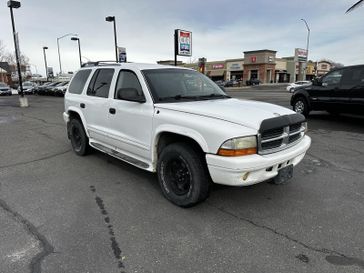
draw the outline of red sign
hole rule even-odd
[[[212,69],[223,69],[224,68],[224,64],[213,64],[212,67]]]
[[[254,63],[255,63],[257,58],[255,57],[257,56],[252,56],[251,58],[251,62]]]

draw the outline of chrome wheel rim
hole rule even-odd
[[[295,105],[295,112],[299,113],[303,113],[304,111],[305,106],[303,102],[300,100],[296,102]]]

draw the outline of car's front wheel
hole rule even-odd
[[[206,164],[202,155],[185,143],[173,143],[164,148],[160,155],[157,168],[159,181],[164,196],[173,203],[181,207],[190,207],[204,200],[208,197],[210,184],[210,176],[209,176]]]
[[[303,97],[297,97],[293,102],[293,109],[296,113],[303,114],[306,118],[310,112],[308,104],[305,98]]]
[[[89,145],[89,141],[84,129],[82,122],[78,119],[74,118],[70,120],[69,129],[69,134],[73,150],[76,154],[81,156],[85,155],[89,152],[90,148]]]

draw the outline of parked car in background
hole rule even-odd
[[[24,94],[34,94],[34,92],[33,88],[37,86],[35,83],[28,81],[24,82],[23,81],[22,87],[23,85],[23,90]],[[20,93],[20,86],[18,86],[18,93]]]
[[[33,88],[33,93],[37,95],[39,94],[40,91],[41,93],[41,89],[42,90],[47,86],[53,83],[51,82],[44,82],[46,83],[42,83],[42,84],[37,86]]]
[[[356,66],[350,66],[341,68],[331,71],[322,77],[314,80],[311,86],[297,88],[294,92],[291,98],[291,104],[295,112],[308,116],[311,110],[325,110],[332,114],[349,113],[364,114],[364,65],[358,65]]]
[[[54,87],[50,89],[49,95],[58,96],[64,96],[65,93],[68,87],[69,81],[65,81],[60,83]]]
[[[4,96],[11,96],[12,94],[11,88],[6,84],[4,82],[0,82],[0,95],[2,96],[6,95]]]
[[[50,92],[51,88],[52,88],[58,85],[59,84],[61,83],[59,82],[51,82],[50,84],[46,85],[45,85],[41,88],[39,88],[37,94],[40,95],[46,95],[50,94]]]
[[[215,85],[216,84],[220,87],[224,87],[225,81],[221,80],[217,80],[219,81],[215,81]]]
[[[250,86],[251,85],[259,85],[261,83],[260,80],[259,80],[255,78],[251,79],[246,81],[246,85]]]
[[[224,87],[234,87],[239,85],[239,82],[235,80],[229,80],[224,83]]]
[[[292,92],[290,93],[294,92],[297,87],[302,87],[309,86],[313,83],[310,81],[297,81],[297,82],[289,84],[286,89],[288,90],[286,91]]]

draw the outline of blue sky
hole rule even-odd
[[[83,60],[113,60],[114,56],[112,23],[105,22],[105,16],[114,15],[117,19],[117,29],[119,46],[127,47],[128,61],[141,62],[155,62],[159,60],[173,59],[173,29],[178,28],[193,31],[193,54],[192,58],[178,57],[185,62],[191,62],[203,56],[209,61],[222,60],[230,58],[241,58],[245,50],[268,49],[277,50],[277,57],[292,56],[296,47],[305,48],[307,30],[300,18],[306,18],[311,28],[311,40],[309,58],[314,60],[328,58],[346,65],[364,63],[364,6],[349,14],[345,14],[345,10],[353,4],[356,0],[300,0],[279,1],[257,0],[236,1],[198,0],[171,1],[165,0],[106,0],[102,1],[92,0],[62,0],[56,1],[36,0],[21,1],[22,7],[15,11],[16,26],[19,33],[21,51],[29,57],[35,73],[35,65],[39,73],[44,74],[42,47],[47,46],[48,65],[54,67],[55,73],[59,71],[56,38],[70,32],[77,33],[81,40]],[[78,58],[77,43],[67,38],[60,40],[63,71],[72,71],[78,68]],[[5,0],[0,3],[0,38],[9,50],[13,50],[13,45],[9,11]]]

